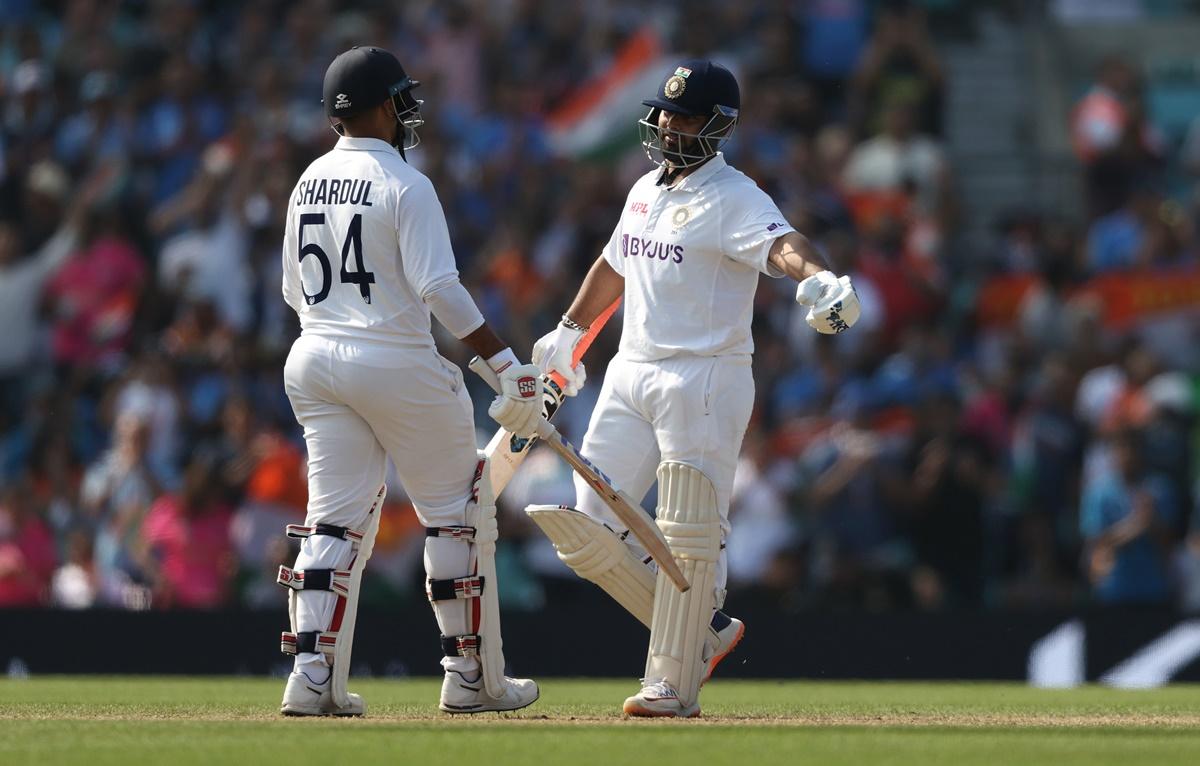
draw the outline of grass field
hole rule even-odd
[[[779,764],[1037,764],[1200,764],[1200,686],[1175,686],[1153,691],[1119,691],[1095,686],[1066,691],[1037,690],[1010,684],[848,683],[714,681],[703,693],[704,718],[697,721],[623,720],[619,702],[633,690],[630,682],[545,679],[540,702],[520,713],[451,718],[436,711],[439,682],[431,679],[359,680],[351,686],[368,700],[369,716],[361,719],[284,719],[276,711],[282,680],[251,678],[42,677],[24,680],[0,680],[0,764],[15,766],[49,764],[286,765],[319,764],[535,764],[542,766],[618,766],[634,763],[760,766]]]

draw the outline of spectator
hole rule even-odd
[[[230,536],[230,511],[221,500],[213,463],[201,457],[187,466],[180,493],[160,496],[150,508],[141,529],[141,543],[145,547],[147,568],[153,587],[154,604],[158,608],[215,608],[226,602],[235,567]]]
[[[1115,211],[1096,219],[1089,228],[1087,247],[1087,266],[1093,274],[1137,268],[1152,268],[1176,265],[1189,253],[1190,227],[1178,205],[1168,202],[1157,188],[1151,185],[1141,185],[1131,193],[1128,203]]]
[[[771,453],[762,433],[755,430],[747,434],[736,472],[732,492],[730,514],[736,521],[736,533],[731,533],[727,539],[729,580],[732,586],[762,585],[785,590],[791,587],[798,574],[789,570],[787,553],[796,542],[796,526],[788,511],[785,494],[773,483],[769,474]]]
[[[74,172],[97,161],[119,162],[125,159],[130,151],[132,128],[124,105],[118,98],[118,82],[113,72],[95,71],[87,74],[81,82],[79,96],[83,109],[69,117],[58,130],[56,138],[56,156]]]
[[[52,604],[61,608],[74,609],[84,609],[92,607],[96,601],[98,593],[98,580],[94,563],[91,538],[78,529],[68,534],[66,560],[54,573],[50,587],[50,600]]]
[[[810,570],[815,585],[837,599],[878,606],[905,602],[905,588],[897,583],[907,565],[909,553],[900,533],[895,504],[898,468],[891,446],[870,427],[880,403],[867,384],[858,381],[844,384],[833,403],[834,422],[824,438],[816,440],[800,457],[802,481],[798,488],[807,508],[806,533],[810,540]]]
[[[133,320],[145,272],[144,263],[133,245],[124,235],[115,210],[94,210],[83,230],[80,246],[52,277],[46,288],[46,299],[52,319],[52,356],[57,365],[79,372],[93,370],[114,371],[123,361],[132,338]]]
[[[1094,479],[1085,485],[1080,514],[1080,528],[1085,542],[1086,570],[1097,600],[1106,603],[1166,603],[1171,595],[1169,575],[1169,551],[1178,514],[1177,500],[1167,482],[1160,476],[1143,471],[1141,435],[1135,431],[1123,430],[1111,437],[1113,470]]]
[[[915,0],[886,0],[879,11],[873,33],[860,59],[850,83],[853,102],[854,125],[863,136],[878,132],[886,122],[885,113],[890,105],[902,100],[912,105],[914,129],[919,133],[941,136],[944,81],[944,73],[940,58],[930,38],[924,11]]]
[[[963,427],[961,406],[954,393],[932,393],[920,406],[916,434],[906,460],[906,475],[911,476],[903,495],[910,519],[911,536],[918,565],[913,573],[913,588],[917,604],[925,609],[951,606],[981,606],[984,590],[985,566],[984,515],[990,488],[992,459],[988,445]]]
[[[50,579],[56,567],[57,557],[53,533],[45,521],[40,518],[32,504],[28,483],[16,482],[0,495],[0,607],[38,606],[48,603]]]
[[[911,203],[919,213],[930,215],[938,213],[945,203],[943,197],[947,190],[947,169],[943,152],[937,141],[918,131],[914,103],[905,97],[897,97],[884,106],[882,129],[874,137],[859,145],[850,155],[843,181],[847,194],[860,199],[851,202],[853,208],[871,207],[896,211],[900,215],[906,214]],[[870,223],[863,211],[856,216],[861,223]]]
[[[1071,140],[1076,156],[1085,168],[1085,185],[1089,213],[1093,216],[1108,214],[1125,204],[1134,184],[1154,173],[1163,153],[1163,138],[1146,117],[1140,75],[1129,61],[1119,56],[1111,56],[1101,61],[1095,82],[1077,104],[1071,115]]]

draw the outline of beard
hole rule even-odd
[[[673,167],[681,167],[697,161],[701,154],[698,139],[693,137],[672,134],[676,140],[673,148],[668,148],[665,138],[661,140],[663,159]]]

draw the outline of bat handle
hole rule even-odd
[[[479,356],[474,356],[467,366],[482,378],[496,393],[500,393],[500,381],[498,376],[492,368]],[[556,429],[545,417],[541,417],[537,431],[538,436],[545,439],[556,433]]]
[[[499,377],[486,361],[479,356],[475,356],[469,362],[468,367],[483,379],[496,393],[500,393],[501,386]]]

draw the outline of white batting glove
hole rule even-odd
[[[532,361],[545,373],[557,372],[564,380],[564,395],[575,396],[584,386],[586,379],[586,370],[582,362],[573,368],[571,363],[574,349],[585,333],[581,330],[569,328],[560,322],[555,329],[538,340],[532,350]]]
[[[808,324],[821,334],[835,334],[843,332],[855,324],[860,317],[861,309],[857,295],[851,283],[849,276],[837,277],[830,271],[822,271],[801,281],[797,287],[796,302],[809,308],[806,318]]]
[[[488,410],[489,415],[508,431],[521,437],[528,437],[536,433],[542,414],[542,386],[540,370],[532,364],[510,366],[499,373],[501,391],[494,399]]]

